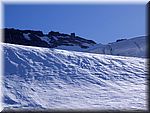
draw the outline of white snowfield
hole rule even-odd
[[[95,46],[91,47],[87,50],[86,51],[94,53],[106,54],[113,55],[125,56],[140,57],[147,57],[147,50],[148,52],[147,47],[148,47],[147,38],[149,37],[145,36],[140,36],[142,37],[138,37],[124,40],[116,42],[110,43],[105,45],[101,44],[96,44]]]
[[[126,56],[137,57],[146,58],[148,56],[147,53],[148,50],[147,49],[148,45],[147,40],[148,37],[146,36],[139,36],[141,37],[137,37],[133,38],[120,41],[116,42],[114,42],[107,44],[97,44],[90,46],[92,45],[83,44],[84,46],[88,46],[90,47],[86,49],[82,48],[79,46],[73,45],[75,46],[68,46],[62,45],[55,48],[57,49],[61,49],[66,50],[85,52],[95,53],[102,54],[113,55],[122,56]]]
[[[4,52],[4,84],[3,92],[4,96],[4,102],[3,102],[5,109],[18,109],[22,110],[27,109],[41,109],[48,110],[46,109],[57,110],[148,110],[147,103],[147,78],[148,72],[147,59],[145,58],[118,56],[107,55],[79,52],[45,48],[24,46],[20,45],[6,44],[2,44]]]

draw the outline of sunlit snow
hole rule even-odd
[[[79,110],[79,109],[84,110],[90,109],[91,110],[143,110],[147,110],[147,84],[146,77],[148,72],[147,69],[147,59],[145,58],[118,56],[107,55],[79,52],[45,48],[24,46],[19,45],[7,44],[3,44],[4,56],[4,89],[4,105],[5,109],[40,109]]]
[[[115,55],[126,56],[141,57],[147,57],[147,50],[148,52],[147,47],[148,47],[147,38],[146,36],[140,36],[142,37],[138,37],[125,40],[117,42],[110,43],[105,45],[99,44],[97,44],[91,47],[87,50],[85,51],[89,52],[96,53],[106,54]]]

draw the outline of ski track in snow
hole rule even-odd
[[[2,44],[4,52],[4,84],[4,102],[3,102],[5,109],[39,109],[80,110],[78,109],[85,110],[143,110],[147,110],[147,84],[146,77],[148,72],[147,69],[147,59],[145,58],[118,56],[106,55],[81,52],[69,51],[64,50],[25,46],[9,44]]]

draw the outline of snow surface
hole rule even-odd
[[[7,44],[3,44],[4,58],[4,68],[5,66],[4,75],[4,109],[41,109],[64,110],[147,110],[147,76],[148,72],[147,68],[147,59],[145,58],[118,56],[107,55],[79,52],[45,48],[24,46],[20,45]]]
[[[55,48],[55,49],[59,49],[73,51],[79,51],[77,52],[85,51],[85,49],[84,49],[79,46],[74,45],[72,46],[61,45],[56,47]]]
[[[51,39],[49,37],[45,36],[42,37],[38,36],[41,40],[47,42],[45,43],[52,44],[50,43]]]
[[[61,38],[61,36],[57,36],[56,38],[56,36],[51,36],[55,39],[53,40],[56,40],[57,42],[58,38]]]
[[[98,53],[104,54],[115,55],[125,56],[140,57],[147,57],[147,50],[148,52],[147,47],[148,47],[147,42],[147,37],[145,36],[140,36],[142,37],[138,37],[125,40],[117,42],[115,42],[108,44],[104,45],[100,44],[97,44],[92,47],[91,47],[87,50],[86,50],[87,52]]]
[[[31,40],[29,36],[27,36],[31,33],[23,33],[24,38],[28,40]]]

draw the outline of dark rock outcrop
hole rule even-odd
[[[52,31],[47,34],[43,34],[43,32],[42,31],[26,30],[22,30],[11,28],[5,28],[4,31],[4,43],[20,44],[21,45],[34,46],[43,47],[54,48],[60,46],[80,46],[80,47],[85,49],[92,45],[97,44],[94,41],[85,39],[75,35],[75,33],[71,33],[70,35]]]

